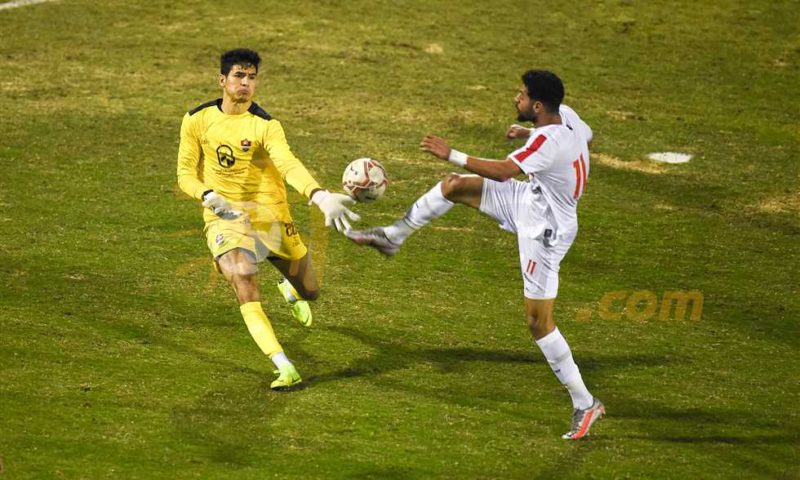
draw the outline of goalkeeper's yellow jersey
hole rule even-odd
[[[203,104],[188,112],[182,120],[177,169],[178,182],[180,189],[193,198],[200,199],[205,191],[212,190],[230,200],[234,208],[246,212],[252,222],[270,222],[274,221],[291,222],[284,180],[296,190],[307,197],[320,186],[292,152],[287,142],[281,124],[255,103],[244,113],[236,115],[224,114],[221,109],[222,98]],[[211,210],[205,208],[204,217],[206,222],[217,219]]]

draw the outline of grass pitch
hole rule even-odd
[[[800,223],[797,108],[800,103],[800,7],[797,2],[590,2],[582,3],[289,1],[285,2],[122,2],[65,0],[0,11],[0,108],[0,255],[0,478],[49,478],[798,478],[798,286]],[[319,217],[295,194],[293,209],[324,282],[311,330],[295,324],[272,284],[278,275],[264,269],[264,302],[280,339],[304,376],[305,388],[289,394],[270,392],[271,367],[247,334],[228,286],[212,272],[201,231],[200,207],[175,188],[177,134],[183,112],[218,95],[215,72],[220,51],[241,45],[259,50],[265,59],[257,101],[284,124],[292,148],[323,184],[335,188],[346,163],[360,155],[379,158],[392,177],[387,197],[359,208],[365,226],[388,223],[452,167],[418,151],[422,135],[437,132],[463,151],[499,159],[518,145],[502,139],[515,114],[510,99],[527,68],[552,68],[565,80],[568,102],[595,128],[592,170],[581,208],[581,235],[563,264],[556,316],[591,390],[607,404],[608,418],[597,424],[589,441],[567,444],[558,437],[569,426],[570,401],[531,341],[524,325],[515,239],[475,212],[459,207],[408,242],[399,256],[389,262],[324,230]],[[697,290],[704,297],[700,319],[659,318],[661,301],[668,292]],[[689,165],[660,165],[645,158],[658,150],[694,154]]]

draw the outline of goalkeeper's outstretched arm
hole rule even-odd
[[[348,219],[355,221],[361,220],[359,216],[347,208],[355,202],[351,197],[343,194],[330,192],[321,188],[319,184],[292,152],[286,140],[283,129],[279,122],[273,121],[268,130],[264,143],[273,162],[283,178],[291,187],[308,198],[319,207],[325,217],[326,226],[335,228],[340,232],[347,232],[351,227]]]

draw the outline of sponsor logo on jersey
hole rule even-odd
[[[224,168],[228,168],[232,167],[235,163],[236,159],[233,153],[233,149],[228,145],[223,144],[219,146],[216,150],[219,165]]]
[[[215,237],[215,241],[217,245],[222,245],[223,242],[224,244],[224,237],[222,233],[220,233]]]
[[[251,147],[251,141],[247,140],[249,139],[245,139],[241,141],[241,147],[244,152],[248,152]]]

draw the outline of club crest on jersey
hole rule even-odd
[[[224,237],[222,233],[221,233],[216,236],[215,241],[217,245],[222,245],[223,242],[224,244]]]
[[[251,147],[251,141],[247,139],[243,139],[241,142],[241,147],[244,152],[248,152]]]
[[[235,164],[236,160],[234,155],[233,150],[230,146],[223,144],[218,147],[216,151],[219,165],[224,168],[230,168]]]

